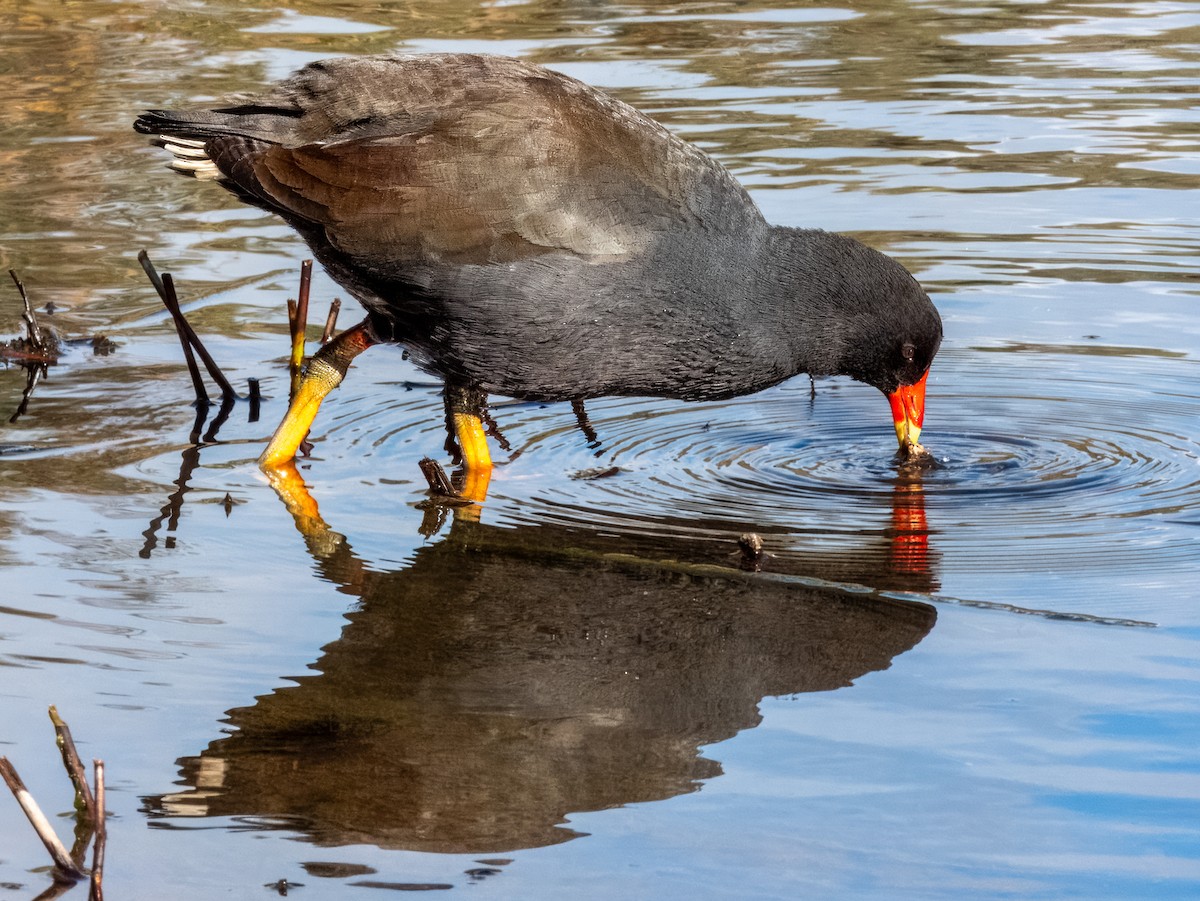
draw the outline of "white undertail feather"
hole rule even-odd
[[[192,175],[198,179],[209,180],[220,178],[221,174],[205,151],[205,141],[176,137],[162,138],[162,146],[172,154],[171,168]]]

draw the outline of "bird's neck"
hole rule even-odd
[[[847,374],[843,362],[855,331],[853,320],[847,320],[846,300],[853,292],[854,269],[829,263],[842,259],[836,245],[852,239],[818,230],[774,226],[769,229],[755,249],[753,270],[755,277],[747,282],[747,303],[758,311],[754,317],[763,331],[762,338],[788,356],[778,364],[790,369],[789,376],[804,372],[817,377]]]

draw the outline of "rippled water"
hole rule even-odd
[[[20,366],[0,372],[0,748],[51,812],[70,810],[44,709],[57,703],[88,757],[105,757],[110,781],[109,896],[130,898],[251,896],[286,877],[304,897],[343,897],[355,885],[525,897],[1182,898],[1200,894],[1200,632],[1195,575],[1200,571],[1200,319],[1197,315],[1200,19],[1194,4],[1159,2],[737,4],[361,3],[0,3],[0,268],[18,270],[44,320],[73,342],[11,422],[28,382]],[[798,379],[753,396],[708,405],[628,398],[545,406],[496,399],[491,412],[507,442],[479,517],[429,506],[416,461],[445,456],[440,389],[389,347],[364,354],[316,422],[314,455],[300,469],[320,510],[283,503],[252,464],[283,408],[284,304],[306,250],[284,226],[207,186],[174,177],[129,126],[136,111],[255,89],[313,58],[400,49],[517,53],[614,91],[721,158],[748,187],[771,221],[848,231],[904,261],[930,291],[947,326],[931,375],[924,440],[938,464],[915,472],[896,464],[888,407],[876,391],[847,381]],[[267,396],[258,422],[240,402],[220,427],[196,426],[189,382],[170,323],[135,259],[141,247],[179,281],[188,315],[241,392],[257,376]],[[49,884],[42,848],[8,802],[0,804],[0,898],[36,898]],[[735,539],[749,530],[763,537],[762,573],[741,570]],[[0,338],[22,331],[16,291],[0,284]],[[318,276],[314,319],[340,289]],[[97,333],[117,342],[107,356],[89,349]]]

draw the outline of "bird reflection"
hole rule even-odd
[[[699,749],[757,725],[762,697],[838,689],[882,668],[926,636],[937,618],[932,606],[831,589],[780,575],[744,572],[733,563],[697,562],[689,541],[668,538],[640,539],[548,526],[501,528],[455,514],[443,539],[420,548],[409,565],[387,572],[359,558],[343,535],[328,527],[293,468],[280,489],[321,575],[358,600],[341,631],[312,665],[313,672],[228,714],[229,733],[181,763],[182,788],[147,799],[146,810],[155,818],[230,816],[268,828],[287,828],[322,846],[367,842],[384,848],[479,853],[550,845],[578,835],[565,824],[569,814],[673,797],[721,774],[720,763]],[[903,491],[908,517],[920,492]],[[915,552],[904,551],[903,566],[917,565]]]

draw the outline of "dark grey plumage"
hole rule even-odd
[[[303,236],[327,271],[368,308],[377,337],[405,343],[421,366],[449,381],[512,397],[554,400],[616,394],[716,399],[758,390],[800,373],[848,375],[888,392],[921,379],[938,348],[943,330],[936,310],[914,279],[895,261],[847,237],[820,231],[769,226],[745,190],[714,159],[624,103],[567,76],[516,60],[475,54],[328,60],[308,66],[267,93],[209,110],[147,113],[136,121],[137,131],[160,136],[190,172],[212,176],[247,201],[279,214]]]

